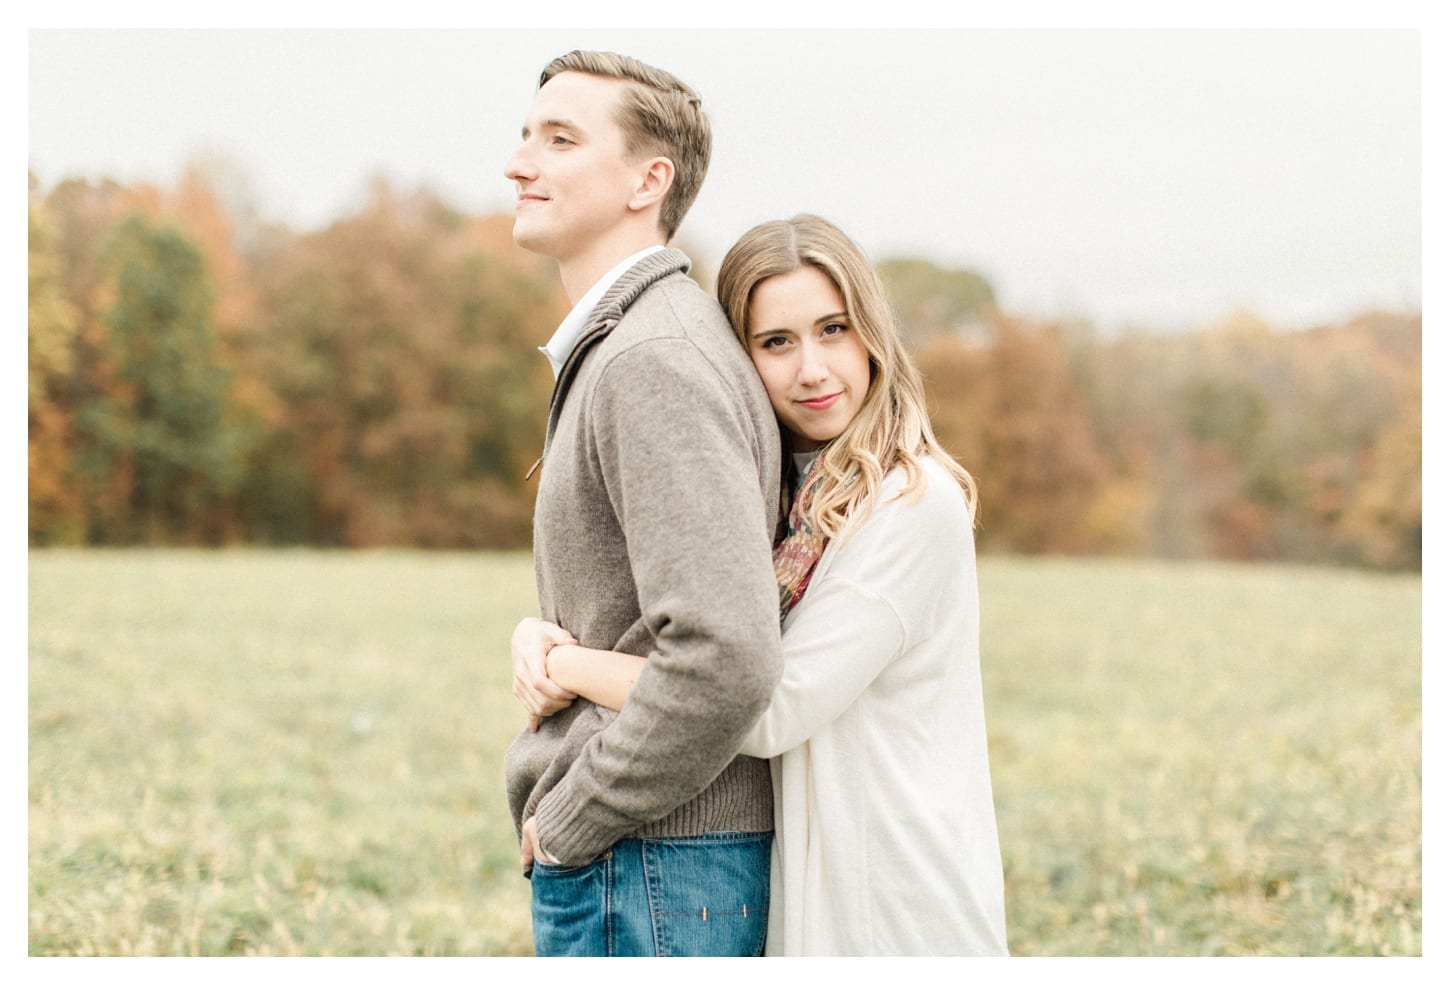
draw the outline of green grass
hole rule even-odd
[[[137,954],[529,954],[528,895],[502,793],[501,752],[522,721],[508,688],[507,633],[533,607],[531,566],[526,555],[284,552],[32,552],[30,556],[29,949],[32,955]],[[1022,955],[1421,954],[1420,578],[1301,568],[988,558],[982,562],[983,658],[1012,952]]]

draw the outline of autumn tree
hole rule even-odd
[[[508,216],[469,217],[424,189],[404,194],[379,181],[359,211],[305,235],[260,220],[223,161],[188,170],[175,189],[64,180],[46,195],[32,178],[29,223],[29,467],[31,543],[300,543],[343,546],[522,547],[528,544],[533,488],[523,475],[540,452],[552,379],[537,349],[567,309],[553,265],[514,246]],[[917,260],[887,260],[880,268],[925,378],[938,435],[981,482],[983,550],[1275,559],[1413,569],[1421,561],[1421,328],[1419,315],[1379,313],[1306,331],[1282,331],[1245,312],[1200,332],[1098,336],[1085,324],[1036,324],[1000,313],[982,277]]]
[[[981,492],[981,537],[984,548],[1029,552],[1081,552],[1091,548],[1087,521],[1106,471],[1059,333],[995,315],[990,343],[972,346],[942,338],[920,352],[918,359],[928,383],[934,423],[941,441],[976,476]]]
[[[927,260],[916,258],[891,258],[878,263],[876,267],[897,315],[903,339],[910,348],[918,348],[939,337],[960,338],[973,331],[996,310],[993,289],[987,280],[973,271],[941,267]]]
[[[1356,485],[1336,526],[1338,540],[1352,548],[1354,561],[1375,567],[1420,570],[1423,556],[1422,491],[1422,419],[1419,406],[1419,381],[1417,373],[1409,387],[1411,394],[1400,414],[1375,440],[1368,452],[1366,473]]]
[[[364,212],[315,234],[290,240],[257,261],[257,282],[264,329],[242,355],[254,374],[267,380],[286,423],[263,447],[245,494],[255,536],[265,540],[303,540],[336,545],[509,546],[528,543],[532,498],[522,476],[541,449],[550,382],[546,363],[535,350],[562,314],[556,278],[498,235],[497,224],[470,220],[426,193],[403,197],[381,182]]]
[[[120,390],[106,313],[115,296],[113,265],[107,259],[108,246],[125,217],[154,204],[157,193],[148,187],[126,188],[108,180],[97,184],[67,179],[42,198],[38,184],[32,181],[31,196],[32,217],[40,217],[37,236],[32,242],[31,273],[39,293],[32,295],[32,359],[47,363],[49,381],[31,401],[33,454],[45,462],[34,477],[32,512],[32,542],[107,542],[130,522],[131,477],[124,466],[108,471],[94,461],[94,446],[79,419],[83,409]],[[62,297],[68,328],[60,334],[49,324],[44,298],[51,285]]]
[[[1419,318],[1375,316],[1344,325],[1289,332],[1277,330],[1248,312],[1239,312],[1210,329],[1182,334],[1122,335],[1096,344],[1081,375],[1094,427],[1116,477],[1133,477],[1149,495],[1138,499],[1144,511],[1144,552],[1171,557],[1275,558],[1401,566],[1417,555],[1419,504]],[[1387,509],[1390,500],[1408,504],[1403,512]]]
[[[1420,319],[1369,314],[1348,324],[1297,334],[1290,355],[1297,369],[1295,446],[1303,449],[1296,462],[1302,506],[1295,512],[1303,524],[1303,537],[1315,547],[1312,559],[1398,568],[1416,568],[1421,564],[1422,368]]]
[[[105,256],[114,278],[114,299],[105,315],[114,385],[88,399],[78,410],[78,426],[85,440],[78,464],[93,482],[103,485],[118,476],[126,477],[129,495],[127,516],[107,536],[125,542],[215,542],[224,535],[214,525],[218,509],[236,484],[245,455],[245,439],[231,425],[227,408],[228,374],[217,365],[211,315],[211,294],[198,252],[178,230],[133,214],[122,223]]]
[[[70,381],[75,370],[75,347],[78,319],[75,309],[64,297],[61,266],[53,229],[49,226],[43,207],[33,202],[29,210],[28,327],[28,461],[30,540],[35,543],[79,543],[83,538],[83,502],[70,476],[75,449],[74,423],[69,400]]]

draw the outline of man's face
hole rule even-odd
[[[552,78],[537,93],[523,128],[523,140],[506,165],[505,176],[516,183],[518,194],[513,238],[520,246],[563,262],[582,255],[604,242],[629,214],[628,204],[638,185],[642,163],[626,156],[624,135],[614,116],[625,82],[577,72],[566,72]]]

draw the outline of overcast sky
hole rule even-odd
[[[1246,307],[1285,327],[1346,318],[1368,307],[1417,308],[1421,289],[1421,39],[1414,31],[1197,31],[717,30],[274,31],[34,30],[29,33],[29,166],[47,189],[67,175],[171,183],[187,162],[219,154],[239,168],[262,215],[300,229],[316,228],[357,208],[373,175],[386,175],[403,190],[424,184],[467,212],[511,211],[513,188],[501,175],[544,62],[574,46],[624,51],[677,73],[700,90],[715,130],[715,155],[703,192],[681,231],[681,243],[712,269],[736,236],[757,221],[813,210],[840,222],[875,257],[916,255],[982,272],[1010,311],[1033,317],[1086,317],[1101,326],[1192,327]]]

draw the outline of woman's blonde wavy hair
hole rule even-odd
[[[749,308],[756,287],[766,279],[810,265],[827,275],[843,296],[851,330],[857,333],[870,357],[870,383],[862,406],[845,431],[822,449],[824,484],[815,496],[809,520],[829,537],[843,535],[868,514],[886,473],[899,466],[908,480],[900,495],[915,499],[922,495],[924,476],[917,457],[930,457],[941,463],[961,486],[971,516],[975,519],[977,491],[973,477],[942,448],[931,429],[921,376],[905,349],[883,285],[861,248],[834,224],[816,215],[802,214],[790,219],[763,223],[746,232],[726,254],[717,277],[717,295],[740,341],[749,349]]]

